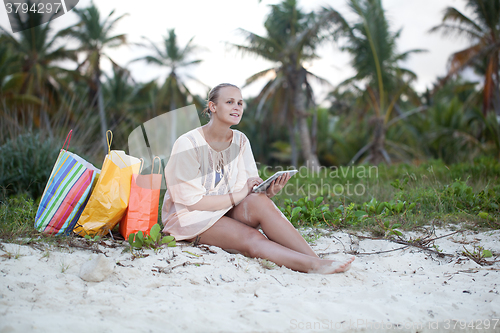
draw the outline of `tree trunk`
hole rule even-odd
[[[103,142],[104,153],[108,155],[108,147],[106,135],[107,131],[107,125],[105,112],[104,107],[102,89],[100,82],[99,81],[98,88],[98,106],[100,119],[101,127],[101,134],[103,139],[102,144]]]
[[[371,160],[372,164],[377,165],[381,163],[384,159],[383,153],[384,149],[385,137],[384,118],[380,117],[376,117],[374,121],[374,131],[372,139],[372,143],[370,148],[370,152]]]
[[[493,81],[494,82],[493,99],[493,105],[495,112],[497,116],[500,116],[500,70],[498,62],[496,62],[494,68],[494,73],[495,77]],[[499,59],[500,53],[496,51],[494,55],[495,59]]]
[[[494,61],[493,57],[488,58],[488,63],[483,86],[483,115],[486,116],[490,110],[492,105],[494,85],[493,74]]]
[[[306,73],[305,69],[301,68],[297,72],[293,73],[294,109],[299,128],[301,142],[302,152],[307,168],[314,172],[319,172],[319,168],[320,166],[318,158],[312,148],[311,138],[307,121],[308,114],[306,111],[306,99],[305,92],[302,86],[305,83]]]
[[[316,155],[312,150],[312,146],[311,144],[309,130],[306,117],[300,117],[298,120],[300,139],[301,137],[302,150],[304,158],[306,161],[306,165],[311,171],[315,172],[319,172],[319,168],[320,166],[319,161]]]
[[[316,106],[314,106],[312,121],[311,137],[312,141],[312,150],[315,154],[317,150],[317,131],[318,111],[316,107]]]
[[[298,166],[298,161],[297,146],[295,138],[296,134],[296,127],[292,120],[288,121],[287,122],[288,126],[290,143],[291,151],[291,165],[295,168],[299,167]]]
[[[104,150],[105,155],[108,154],[108,147],[106,135],[107,129],[107,125],[103,99],[102,86],[100,80],[100,73],[101,75],[100,66],[100,62],[101,61],[97,60],[96,68],[94,68],[94,76],[93,80],[97,95],[97,108],[99,113],[101,128],[102,142]]]
[[[171,114],[170,121],[171,121],[170,128],[170,137],[172,147],[173,145],[177,138],[176,130],[177,126],[177,112],[173,112],[176,109],[176,107],[174,99],[173,100],[174,95],[172,93],[169,112],[172,112]]]

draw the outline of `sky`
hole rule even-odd
[[[258,57],[242,54],[233,48],[228,47],[228,43],[244,44],[244,39],[239,28],[261,35],[265,35],[264,22],[270,10],[269,5],[280,3],[275,0],[214,0],[210,1],[200,0],[144,0],[140,2],[132,0],[111,1],[107,0],[94,0],[104,18],[114,9],[113,18],[126,14],[117,24],[113,34],[126,34],[129,42],[150,44],[142,37],[145,36],[161,47],[163,38],[169,29],[175,28],[179,43],[182,47],[194,36],[193,43],[199,46],[200,50],[193,59],[203,59],[201,63],[180,72],[192,92],[205,95],[207,90],[206,86],[212,87],[224,81],[243,86],[247,78],[256,73],[274,65]],[[467,40],[443,37],[439,34],[429,34],[428,30],[441,22],[443,9],[451,5],[466,13],[464,0],[382,0],[392,31],[403,29],[398,44],[398,51],[403,52],[413,49],[427,49],[426,53],[416,54],[400,66],[416,72],[418,79],[414,86],[416,90],[422,92],[431,87],[437,76],[445,76],[448,57],[453,53],[468,46]],[[322,103],[328,91],[344,80],[354,75],[354,71],[350,65],[350,56],[345,52],[340,52],[335,42],[327,42],[316,51],[321,58],[305,65],[308,70],[330,82],[332,87],[315,85],[316,103]],[[115,62],[130,69],[134,79],[139,82],[146,82],[157,78],[161,83],[169,73],[168,69],[140,62],[128,63],[134,59],[153,53],[146,47],[130,45],[105,51]],[[346,0],[299,0],[299,6],[306,12],[318,10],[323,6],[330,6],[338,11],[349,21],[353,16],[346,4]],[[54,29],[60,29],[77,23],[77,16],[71,11],[52,22]],[[243,88],[242,93],[244,98],[255,96],[266,82],[261,80]],[[8,28],[6,11],[0,10],[0,26]],[[102,60],[103,71],[110,73],[111,69],[110,61]],[[81,0],[76,7],[83,8],[90,4],[90,0]],[[188,74],[204,84],[204,85],[188,78]],[[68,47],[75,45],[66,40]]]

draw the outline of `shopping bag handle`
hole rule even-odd
[[[110,147],[111,149],[111,144],[113,137],[112,131],[111,130],[107,130],[106,134],[106,138],[108,147],[108,153],[109,155],[111,150]],[[110,137],[108,137],[108,132],[110,135]]]
[[[111,151],[111,145],[113,137],[112,131],[111,130],[107,130],[106,134],[106,138],[108,147],[108,155],[110,155]],[[120,159],[124,164],[125,165],[127,165],[123,159],[121,158],[119,154],[115,152],[115,153]],[[109,136],[108,137],[108,132],[111,135]],[[110,157],[111,159],[111,156]]]
[[[67,142],[68,146],[66,148],[66,152],[69,147],[69,146],[71,139],[72,133],[72,129],[71,129],[68,134],[64,143],[61,149],[62,150],[64,150],[64,148]]]
[[[159,156],[155,156],[153,160],[152,173],[154,173],[154,162],[157,158],[159,161],[158,175],[159,174],[161,174],[161,160]]]
[[[139,158],[141,162],[139,173],[140,174],[141,174],[143,167],[144,163],[144,159],[143,158]]]
[[[154,174],[154,164],[156,159],[160,160],[159,161],[158,175],[159,174],[161,174],[161,160],[159,156],[155,156],[153,160],[153,163],[151,172]],[[139,169],[139,174],[141,174],[144,164],[144,159],[142,158],[140,158],[141,162],[140,171]]]

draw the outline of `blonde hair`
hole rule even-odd
[[[239,87],[233,84],[227,83],[221,83],[211,89],[208,95],[208,98],[206,102],[206,108],[201,113],[207,115],[210,119],[211,115],[211,111],[209,108],[209,102],[213,102],[213,103],[217,104],[220,89],[224,88],[225,87],[233,87],[239,89],[241,89]]]

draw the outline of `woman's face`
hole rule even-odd
[[[243,112],[243,101],[240,89],[234,87],[228,86],[220,89],[217,104],[213,104],[211,109],[212,111],[212,117],[216,117],[218,120],[231,125],[235,125],[239,123],[241,119]]]

